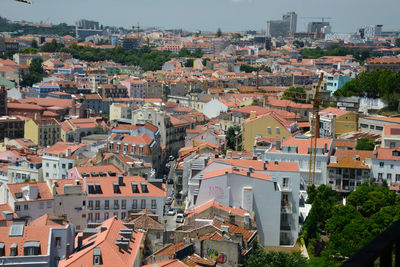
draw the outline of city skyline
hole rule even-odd
[[[328,1],[320,1],[312,0],[302,3],[291,0],[286,1],[285,5],[268,3],[258,0],[224,0],[212,1],[208,0],[202,1],[200,6],[193,1],[184,2],[179,0],[162,1],[162,0],[141,1],[121,0],[111,5],[105,0],[89,0],[82,2],[76,0],[66,1],[35,0],[31,6],[12,0],[3,0],[0,5],[0,15],[13,20],[23,20],[56,24],[64,22],[71,25],[81,18],[99,21],[102,25],[130,27],[138,22],[145,27],[160,27],[166,29],[176,29],[181,28],[187,30],[215,31],[220,28],[224,31],[265,30],[267,20],[281,19],[286,12],[293,11],[298,14],[298,31],[306,31],[307,23],[311,21],[321,21],[317,19],[309,19],[301,17],[333,17],[330,21],[333,32],[355,32],[359,27],[372,24],[384,24],[383,30],[391,30],[399,28],[396,18],[396,10],[400,7],[400,3],[395,0],[386,0],[378,2],[370,0],[364,1],[348,1],[340,0],[328,5]],[[387,8],[388,6],[397,7],[397,8]]]

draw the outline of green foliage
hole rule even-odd
[[[57,52],[61,50],[64,46],[63,44],[59,44],[55,39],[51,39],[53,40],[49,43],[45,43],[40,49],[41,52]]]
[[[307,189],[308,195],[307,203],[312,204],[312,207],[308,216],[302,228],[303,232],[303,237],[307,245],[310,240],[318,237],[324,228],[324,224],[327,219],[331,217],[332,208],[339,203],[339,197],[336,191],[325,185],[321,185],[317,188],[313,185]]]
[[[305,99],[306,98],[306,94],[304,88],[302,87],[289,87],[284,93],[282,97],[282,99],[286,99],[291,100],[297,103],[304,103],[305,101],[301,99]]]
[[[376,144],[375,143],[373,139],[365,138],[361,138],[357,140],[356,150],[374,150]]]
[[[202,63],[205,68],[206,66],[208,61],[210,61],[210,59],[208,58],[203,58]]]
[[[73,26],[68,26],[67,24],[63,23],[62,23],[58,25],[53,25],[50,27],[39,27],[27,25],[13,24],[6,23],[4,22],[0,22],[0,32],[16,32],[18,36],[25,35],[35,34],[48,35],[56,35],[61,36],[70,35],[74,36],[75,34],[75,27]]]
[[[380,55],[379,53],[375,52],[373,52],[369,49],[355,49],[347,47],[342,47],[337,45],[333,45],[335,46],[332,46],[326,50],[321,49],[320,47],[314,48],[306,48],[301,51],[301,55],[305,58],[313,58],[311,59],[319,58],[325,56],[341,56],[352,55],[358,62],[363,63],[367,58]]]
[[[349,96],[366,96],[374,98],[381,98],[388,105],[388,109],[392,111],[398,111],[400,95],[400,72],[395,73],[388,69],[383,70],[376,70],[369,73],[365,72],[361,73],[358,77],[352,80],[347,82],[342,88],[342,89],[335,92],[334,95],[339,96],[341,92],[341,94],[346,97]]]
[[[222,36],[222,32],[220,27],[219,29],[218,27],[217,34],[216,33],[217,37],[221,37]]]
[[[240,126],[232,126],[228,128],[226,136],[227,144],[227,148],[229,149],[236,150],[236,138],[238,144],[237,143],[238,150],[241,150],[241,145],[242,141],[241,130]],[[236,136],[235,131],[237,131],[238,132],[237,137]]]
[[[191,91],[191,93],[201,93],[204,91],[200,88],[192,88]]]
[[[31,47],[37,49],[38,48],[38,44],[36,40],[34,38],[31,43]]]
[[[325,188],[321,185],[318,189],[313,186],[308,189],[309,200],[313,205],[311,211],[304,224],[303,229],[303,234],[311,254],[310,266],[318,266],[319,262],[321,266],[336,265],[345,257],[351,256],[394,222],[400,219],[400,203],[399,199],[394,192],[390,190],[385,181],[382,185],[378,185],[371,183],[366,183],[361,185],[347,197],[345,206]],[[322,262],[332,262],[332,264],[322,264]],[[324,239],[321,235],[325,235]]]
[[[194,53],[191,53],[188,49],[184,48],[183,48],[179,51],[178,56],[181,57],[189,57],[200,58],[203,56],[203,52],[202,54],[201,49],[196,49]]]
[[[192,68],[193,66],[193,59],[189,58],[190,59],[187,59],[184,65],[185,67],[189,67]]]
[[[29,67],[29,73],[24,75],[22,78],[21,85],[24,86],[31,86],[36,83],[40,82],[46,75],[45,74],[42,66],[42,62],[43,62],[41,58],[33,58]]]
[[[27,47],[19,51],[20,53],[29,54],[33,54],[37,52],[37,49],[35,48],[29,47]]]
[[[400,38],[396,38],[398,39],[395,39],[395,45],[396,47],[400,47]]]
[[[300,48],[304,47],[304,42],[303,41],[295,40],[293,43],[294,46],[295,44],[296,48]]]
[[[243,64],[240,67],[240,71],[243,71],[247,73],[251,73],[257,71],[264,71],[272,73],[270,72],[272,72],[270,68],[270,67],[263,65],[262,65],[259,67],[254,67],[249,65]]]
[[[268,266],[275,267],[301,267],[306,266],[308,262],[306,258],[299,253],[292,253],[276,252],[272,251],[266,252],[263,249],[259,248],[254,251],[244,265],[250,267],[270,267]]]

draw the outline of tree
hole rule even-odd
[[[192,58],[188,58],[185,63],[184,65],[185,67],[189,67],[192,68],[193,66],[194,61],[193,60]]]
[[[203,66],[206,67],[208,61],[210,61],[210,59],[208,58],[203,58],[202,61]]]
[[[296,48],[300,48],[304,47],[304,42],[303,41],[295,40],[293,43],[294,46],[295,44]]]
[[[29,69],[29,73],[24,75],[23,75],[21,83],[22,86],[31,86],[36,83],[42,81],[42,80],[45,75],[42,65],[42,61],[43,62],[41,58],[33,58],[30,64]]]
[[[282,99],[286,99],[291,100],[297,103],[302,103],[306,102],[304,100],[306,95],[305,91],[303,87],[289,87],[283,94]]]
[[[36,40],[34,38],[31,43],[31,47],[37,49],[38,48],[38,44]]]
[[[227,144],[227,146],[229,149],[236,150],[236,146],[240,152],[241,148],[242,139],[241,134],[241,130],[240,126],[235,125],[237,126],[232,126],[228,128],[226,136]]]
[[[396,47],[400,47],[400,38],[396,38],[395,41],[395,45]]]
[[[373,139],[370,139],[365,137],[357,140],[356,150],[374,150],[375,146],[375,143]]]
[[[219,29],[218,27],[216,35],[217,37],[221,37],[222,36],[222,32],[220,27]]]
[[[253,251],[249,258],[245,263],[244,266],[253,267],[269,267],[269,266],[273,267],[277,266],[286,267],[286,266],[291,267],[301,267],[306,266],[308,262],[307,259],[298,252],[294,253],[288,253],[271,251],[267,252],[260,248]]]

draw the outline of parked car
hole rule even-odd
[[[176,222],[179,223],[183,223],[184,221],[184,215],[182,213],[178,213],[176,218]]]
[[[176,212],[175,209],[171,208],[167,211],[167,216],[174,216]]]

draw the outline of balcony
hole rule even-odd
[[[281,213],[291,214],[292,212],[292,207],[291,203],[281,203]]]
[[[115,210],[119,209],[119,205],[114,205],[114,210]]]
[[[400,219],[394,223],[386,230],[375,238],[369,243],[362,248],[354,255],[344,262],[342,266],[346,267],[355,266],[375,266],[375,261],[379,258],[380,263],[379,266],[396,266],[400,266]],[[395,264],[393,265],[393,259],[394,257]]]
[[[289,185],[285,186],[282,186],[281,189],[282,192],[292,192],[292,190],[291,186],[287,186]]]

